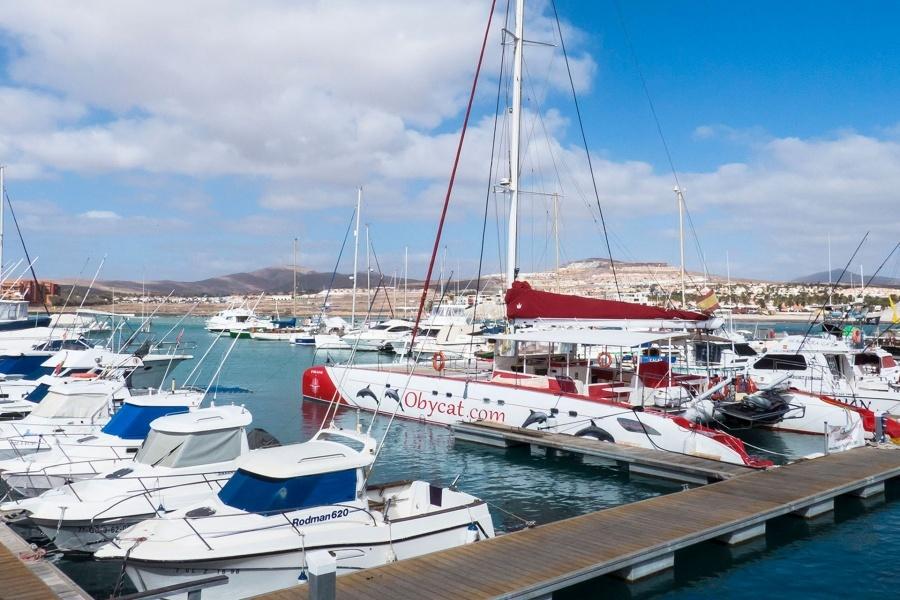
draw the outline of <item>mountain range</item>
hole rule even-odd
[[[838,282],[842,285],[851,285],[851,278],[853,285],[859,286],[859,278],[858,274],[848,272],[844,273],[842,278],[838,281],[842,273],[842,269],[832,269],[830,278],[828,270],[812,274],[792,280],[792,283],[809,283],[827,285],[830,281],[833,283]],[[872,278],[866,277],[865,282],[867,286],[886,287],[900,287],[900,278],[879,276]]]

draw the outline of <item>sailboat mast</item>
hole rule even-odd
[[[296,318],[296,307],[297,285],[297,254],[298,238],[295,237],[293,241],[293,277],[292,300],[292,316]]]
[[[365,226],[366,242],[366,266],[367,274],[366,278],[367,290],[367,300],[366,305],[367,307],[371,305],[371,291],[370,283],[371,276],[370,255],[369,227],[368,222]]]
[[[682,191],[677,186],[674,190],[678,201],[679,221],[679,240],[680,262],[681,299],[681,306],[683,309],[686,305],[685,264],[684,245],[684,234],[683,221],[684,203]]]
[[[831,249],[830,232],[827,237],[828,245],[827,244],[828,256],[828,277],[829,293],[828,302],[830,306],[832,303],[832,270]]]
[[[524,28],[524,0],[516,0],[516,18],[514,39],[513,84],[513,92],[511,112],[510,136],[510,205],[508,235],[507,264],[507,286],[511,287],[516,278],[517,272],[517,233],[519,186],[522,83]]]
[[[3,262],[3,233],[4,229],[3,222],[3,218],[5,203],[5,195],[4,176],[5,166],[0,165],[0,272],[2,272]]]
[[[558,294],[560,291],[560,255],[559,232],[559,194],[553,193],[554,219],[555,254],[556,262],[556,290]]]
[[[356,301],[358,266],[358,251],[359,235],[360,217],[362,194],[362,186],[358,186],[358,197],[356,211],[356,220],[354,234],[354,240],[355,246],[354,250],[353,273],[353,286],[351,312],[351,327],[355,327]]]
[[[408,299],[408,246],[405,246],[404,253],[404,312],[407,313],[409,308]]]

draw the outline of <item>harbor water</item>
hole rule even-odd
[[[789,518],[774,520],[765,539],[734,549],[710,543],[679,554],[675,571],[633,586],[604,577],[553,596],[561,598],[704,598],[712,596],[734,598],[784,597],[829,598],[852,591],[853,597],[884,597],[894,590],[888,575],[900,557],[900,502],[894,502],[900,491],[889,487],[886,502],[866,511],[852,503],[839,503],[833,517],[811,523]],[[496,528],[503,533],[523,527],[527,521],[546,523],[682,489],[656,480],[631,479],[619,471],[573,457],[556,457],[520,448],[504,450],[463,443],[455,445],[448,429],[397,419],[386,434],[386,442],[371,479],[375,482],[417,478],[446,486],[458,478],[459,487],[490,502]],[[205,404],[242,404],[253,413],[253,427],[262,427],[284,443],[306,440],[314,434],[327,414],[325,404],[300,401],[300,376],[316,357],[313,349],[284,343],[239,339]],[[120,577],[120,565],[95,563],[92,559],[57,555],[49,558],[94,597],[108,598]],[[813,436],[788,436],[756,431],[748,441],[778,460],[821,450],[821,441]],[[183,341],[198,346],[191,352],[199,357],[216,335],[206,332],[201,319],[185,320]],[[205,363],[199,384],[208,383],[232,339],[221,338]],[[367,427],[372,415],[343,410],[335,421],[343,427],[354,427],[358,418]],[[379,439],[386,433],[388,417],[379,417],[373,430]],[[177,381],[188,374],[194,361],[182,365],[172,374]],[[162,317],[153,326],[165,332],[176,320]],[[800,324],[774,327],[802,333],[806,327]],[[387,360],[373,353],[364,360]]]

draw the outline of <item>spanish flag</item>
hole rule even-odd
[[[701,295],[697,302],[698,308],[705,312],[711,312],[721,307],[717,297],[713,290],[709,288],[706,288],[701,291]]]

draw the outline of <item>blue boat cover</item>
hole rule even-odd
[[[287,511],[329,505],[354,500],[356,495],[356,470],[352,469],[284,479],[273,479],[239,469],[232,476],[219,493],[219,497],[225,504],[248,512],[261,513]]]
[[[186,406],[142,406],[125,403],[103,428],[101,432],[125,439],[145,439],[150,429],[150,423],[157,418],[167,415],[189,412]]]
[[[25,378],[30,379],[34,379],[53,370],[48,367],[41,367],[42,363],[48,359],[49,354],[41,354],[39,355],[25,355],[13,356],[9,355],[0,357],[0,373],[8,375],[21,375]]]

